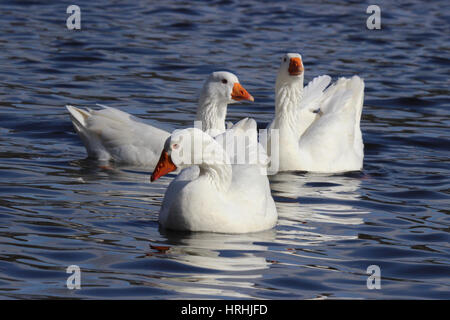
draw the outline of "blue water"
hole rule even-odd
[[[403,298],[450,299],[450,216],[449,113],[450,15],[447,1],[377,1],[381,8],[382,30],[367,30],[367,4],[359,1],[304,1],[296,3],[279,1],[212,1],[208,3],[176,1],[90,1],[76,1],[82,12],[81,31],[66,29],[66,2],[0,0],[0,298],[132,298],[136,299],[225,298],[289,299],[338,298]],[[274,111],[274,83],[281,56],[285,51],[302,53],[307,81],[320,74],[340,76],[361,75],[367,85],[361,126],[365,143],[365,159],[363,171],[336,175],[284,173],[269,178],[280,217],[275,229],[248,235],[167,232],[158,228],[158,213],[170,175],[150,185],[149,178],[152,168],[116,167],[108,171],[86,157],[85,149],[72,127],[65,104],[94,108],[99,102],[125,111],[169,130],[193,125],[198,91],[208,72],[225,69],[237,74],[245,88],[255,97],[255,103],[230,106],[228,120],[235,121],[250,115],[261,124],[269,122]],[[67,267],[74,264],[81,267],[81,290],[66,289]],[[381,270],[381,289],[369,290],[366,285],[368,265],[378,265]]]

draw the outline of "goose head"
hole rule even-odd
[[[303,86],[304,68],[302,58],[300,54],[296,53],[286,53],[282,58],[281,64],[278,72],[277,79],[277,84],[291,84],[300,83],[300,81]]]
[[[222,71],[218,71],[211,74],[204,83],[200,96],[197,111],[196,120],[201,121],[203,130],[212,135],[220,134],[225,131],[225,122],[228,104],[235,103],[243,100],[254,101],[254,99],[243,87],[239,82],[238,78],[233,73]]]
[[[232,73],[224,71],[218,71],[212,73],[208,78],[204,84],[201,94],[201,100],[208,98],[219,102],[223,104],[229,104],[238,102],[243,100],[254,101],[253,96],[249,94],[245,88],[241,85],[237,76]]]
[[[316,108],[308,108],[300,107],[300,104],[303,98],[304,70],[302,56],[298,53],[287,53],[282,56],[281,62],[276,81],[276,102],[275,100],[276,115],[284,120],[288,119],[284,126],[279,124],[281,128],[288,128],[290,132],[295,132],[295,138],[298,139],[311,124],[314,121],[321,115],[315,112],[321,111]]]
[[[189,129],[175,130],[167,139],[159,160],[152,174],[151,179],[152,182],[169,173],[178,169],[182,169],[194,165],[198,165],[202,168],[203,167],[225,164],[230,164],[230,161],[222,147],[208,134],[197,128],[187,128]]]

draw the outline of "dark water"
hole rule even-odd
[[[208,4],[165,1],[150,5],[145,1],[76,1],[82,12],[81,31],[68,31],[66,25],[68,3],[40,1],[0,1],[0,298],[250,298],[267,299],[332,298],[427,298],[450,299],[449,113],[450,14],[447,1],[376,1],[381,6],[382,30],[366,30],[367,4],[355,0],[343,5],[340,1],[264,2],[213,1]],[[193,125],[198,90],[209,71],[226,69],[237,74],[245,87],[254,95],[256,103],[230,106],[228,119],[235,121],[249,114],[262,124],[269,121],[273,113],[275,76],[282,52],[301,51],[305,64],[307,81],[323,73],[335,77],[357,74],[366,80],[365,106],[361,125],[365,142],[364,171],[340,175],[280,174],[270,179],[280,218],[276,229],[252,235],[237,235],[168,233],[158,228],[158,212],[165,189],[173,176],[149,184],[150,168],[119,167],[112,170],[100,169],[94,161],[85,160],[85,151],[70,122],[65,104],[94,107],[96,102],[116,107],[164,127],[174,129]],[[81,290],[66,289],[66,267],[75,263],[82,269]],[[381,268],[381,290],[368,290],[366,268],[373,263]]]

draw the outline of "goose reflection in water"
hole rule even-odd
[[[250,298],[251,294],[247,290],[252,291],[258,279],[262,278],[272,263],[265,258],[266,252],[270,249],[265,244],[274,242],[277,230],[273,229],[257,233],[243,234],[226,234],[199,232],[187,233],[160,229],[161,235],[167,239],[163,244],[164,249],[162,254],[156,253],[160,257],[171,259],[182,264],[184,272],[175,274],[166,278],[171,281],[162,285],[167,289],[190,294],[222,296],[232,296],[238,298]],[[244,290],[235,290],[236,286]]]
[[[336,175],[289,172],[284,172],[270,177],[272,193],[276,203],[279,216],[277,239],[284,241],[289,240],[296,240],[301,245],[315,244],[325,241],[331,241],[357,239],[357,234],[334,235],[318,233],[312,224],[317,223],[323,224],[360,225],[364,222],[361,216],[369,212],[357,206],[361,195],[360,191],[361,179],[351,176],[354,174]]]

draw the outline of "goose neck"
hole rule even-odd
[[[196,120],[202,121],[202,131],[212,130],[220,133],[225,131],[225,121],[227,110],[227,103],[222,102],[217,99],[210,98],[206,97],[201,97],[198,105]]]
[[[277,84],[276,91],[276,102],[275,106],[278,113],[287,112],[292,112],[297,110],[303,95],[303,86],[302,82],[291,82],[289,83],[281,84]]]
[[[275,123],[278,129],[282,129],[287,128],[291,128],[295,129],[298,125],[299,120],[299,107],[303,94],[303,84],[299,81],[282,84],[277,83],[276,92],[275,115]]]

